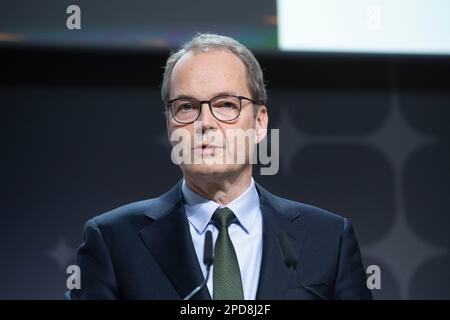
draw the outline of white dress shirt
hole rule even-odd
[[[259,197],[252,177],[249,187],[239,196],[225,206],[233,211],[237,219],[229,228],[229,234],[237,255],[242,281],[244,297],[247,300],[255,300],[259,280],[262,252],[262,218]],[[203,262],[203,257],[205,234],[208,229],[212,232],[214,245],[218,235],[218,230],[211,220],[213,214],[218,207],[225,207],[211,200],[205,198],[190,189],[183,179],[182,187],[182,191],[185,202],[185,208],[190,227],[190,231],[197,257],[199,261],[204,277],[206,277],[206,267]],[[207,285],[211,298],[213,295],[213,265],[211,269],[211,273]]]

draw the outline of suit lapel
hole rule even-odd
[[[168,192],[156,200],[145,213],[153,222],[140,231],[140,237],[182,299],[204,280],[202,272],[193,245],[181,195],[181,181]],[[300,252],[305,233],[303,228],[293,221],[299,218],[300,212],[290,212],[284,209],[278,198],[257,184],[256,185],[260,198],[260,202],[263,219],[263,249],[260,273],[256,299],[282,299],[294,278],[294,274],[286,266],[279,246],[277,237],[281,233],[287,234],[295,251]],[[205,286],[194,298],[197,299],[211,299],[209,292]]]
[[[256,299],[283,299],[290,285],[294,280],[294,273],[288,269],[286,265],[278,243],[278,234],[285,233],[288,237],[295,252],[299,253],[304,237],[305,233],[302,227],[299,228],[299,224],[291,223],[299,217],[300,212],[284,212],[282,206],[277,198],[257,184],[257,189],[260,196],[260,202],[263,219],[263,249],[260,273]]]
[[[183,298],[202,282],[204,278],[195,251],[190,233],[188,221],[185,212],[181,194],[181,186],[180,182],[167,193],[157,200],[158,202],[144,213],[155,221],[140,231],[140,235],[145,244],[181,298]],[[193,299],[211,299],[209,292],[205,286]]]

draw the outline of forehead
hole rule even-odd
[[[206,52],[188,52],[179,59],[174,68],[171,77],[171,90],[170,97],[174,98],[180,95],[189,95],[201,99],[210,99],[216,94],[222,92],[231,92],[241,95],[248,95],[249,93],[247,85],[246,70],[244,63],[235,55],[228,51],[214,49]]]

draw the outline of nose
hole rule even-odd
[[[217,120],[213,115],[209,107],[208,103],[204,102],[206,103],[202,103],[200,116],[197,121],[201,121],[202,130],[204,133],[207,129],[216,128],[217,128]]]

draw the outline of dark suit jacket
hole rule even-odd
[[[89,220],[84,228],[84,240],[78,251],[78,264],[81,270],[81,290],[74,289],[66,294],[66,298],[77,299],[182,299],[204,280],[191,238],[188,222],[184,209],[180,181],[169,192],[157,198],[128,204]],[[305,290],[306,286],[331,299],[371,299],[371,294],[366,285],[366,278],[362,263],[358,244],[354,234],[351,222],[347,219],[312,206],[284,199],[276,196],[256,184],[259,195],[263,220],[263,249],[260,275],[256,299],[318,299],[317,295]],[[286,234],[297,256],[298,264],[294,272],[287,268],[276,237],[281,233]],[[212,299],[207,289],[203,288],[193,299]]]

